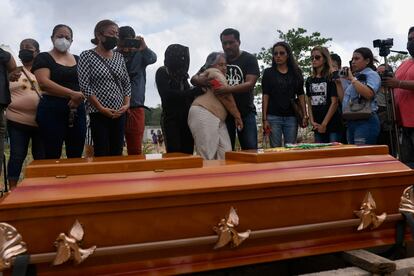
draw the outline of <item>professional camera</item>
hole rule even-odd
[[[332,72],[332,80],[336,80],[340,78],[346,78],[348,76],[348,72],[349,68],[347,67],[343,67],[342,69]]]
[[[391,38],[387,38],[389,39],[380,40],[382,39],[377,39],[373,41],[373,47],[378,48],[384,47],[391,48],[393,45],[393,39]]]
[[[384,40],[378,39],[374,40],[373,43],[373,47],[375,48],[379,48],[379,55],[383,57],[385,57],[389,55],[390,53],[390,49],[393,45],[393,39],[391,38],[387,38],[389,39],[382,39]]]

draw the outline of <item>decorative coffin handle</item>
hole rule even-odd
[[[414,197],[413,186],[409,186],[404,190],[402,195],[401,198],[399,209],[399,212],[404,213],[409,213],[414,214]]]
[[[82,225],[76,220],[69,233],[69,236],[63,233],[59,234],[55,242],[55,246],[57,250],[56,256],[53,262],[54,266],[62,264],[66,262],[72,258],[75,264],[79,264],[91,255],[93,254],[96,249],[96,246],[93,246],[87,249],[80,248],[80,244],[83,239],[84,231]]]
[[[12,225],[5,223],[0,223],[0,271],[10,267],[13,258],[27,251],[26,243],[22,239],[22,237]]]
[[[213,230],[217,233],[218,237],[217,241],[213,249],[218,249],[230,244],[231,247],[237,247],[245,240],[250,236],[251,230],[248,230],[242,233],[238,233],[234,228],[239,224],[239,218],[237,214],[235,208],[231,207],[228,215],[226,220],[226,218],[221,219],[217,226],[213,227]]]
[[[360,219],[360,223],[357,229],[359,231],[365,229],[369,226],[371,225],[371,230],[379,227],[385,220],[387,216],[385,212],[378,216],[375,214],[376,204],[370,192],[367,192],[359,210],[354,212]]]

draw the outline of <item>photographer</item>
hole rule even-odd
[[[352,57],[352,70],[347,69],[347,78],[351,83],[344,92],[344,98],[342,104],[342,110],[344,111],[350,104],[350,102],[358,102],[361,97],[366,100],[370,100],[371,115],[366,119],[351,119],[347,120],[348,125],[347,134],[347,139],[349,144],[376,144],[377,139],[380,129],[380,124],[376,112],[378,108],[375,99],[381,84],[380,78],[377,72],[375,72],[374,59],[372,52],[369,48],[362,47],[355,50]]]
[[[384,78],[383,85],[387,87],[394,88],[394,93],[396,109],[396,115],[398,123],[402,126],[402,130],[401,161],[409,165],[410,167],[414,167],[414,108],[413,110],[414,102],[414,26],[409,29],[408,34],[407,50],[412,57],[408,60],[404,61],[397,70],[394,77]]]
[[[148,48],[143,37],[138,36],[136,37],[134,29],[129,26],[124,26],[119,28],[119,41],[117,49],[124,57],[131,84],[131,92],[130,107],[127,112],[125,131],[125,137],[127,145],[128,155],[141,154],[141,147],[145,124],[145,119],[144,104],[145,98],[146,70],[147,66],[156,62],[157,58],[156,54]]]

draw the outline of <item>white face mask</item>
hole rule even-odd
[[[67,51],[70,47],[71,46],[71,42],[65,38],[58,38],[54,40],[54,46],[58,51],[63,53]]]

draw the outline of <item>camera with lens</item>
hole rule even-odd
[[[339,69],[338,75],[343,78],[346,78],[348,76],[349,72],[349,67],[343,67],[340,71]]]
[[[133,38],[128,38],[124,40],[124,47],[129,48],[134,48],[138,49],[141,45],[141,41],[137,39]]]
[[[379,55],[383,57],[385,57],[390,54],[390,49],[393,45],[393,39],[391,38],[387,38],[389,39],[377,39],[373,41],[373,47],[375,48],[379,48]]]

